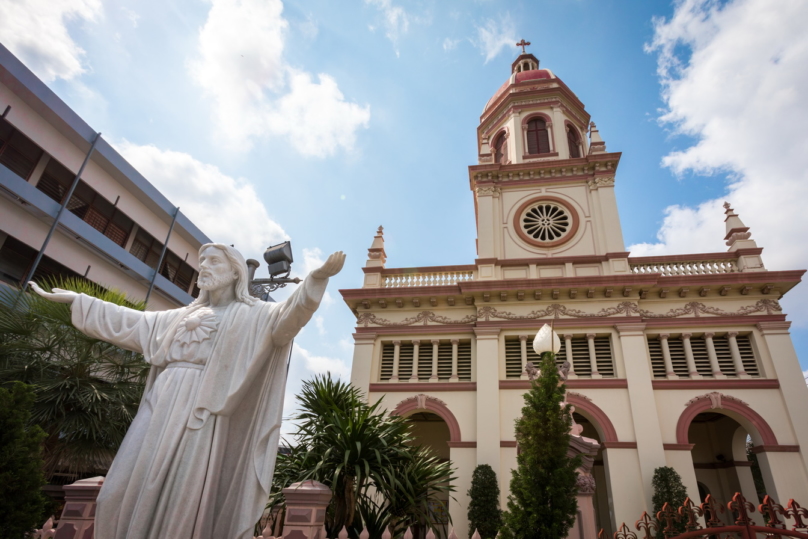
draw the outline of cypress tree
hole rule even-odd
[[[468,492],[470,499],[468,511],[469,529],[468,533],[470,539],[475,529],[479,531],[480,536],[484,539],[494,539],[499,531],[502,524],[502,512],[499,506],[499,489],[496,474],[489,464],[481,464],[476,467],[473,473],[471,487]]]
[[[669,503],[676,511],[683,503],[688,494],[679,475],[673,467],[659,467],[655,469],[652,481],[652,485],[654,492],[652,499],[654,507],[654,517],[661,510],[665,503]],[[686,532],[684,519],[680,519],[679,522],[674,522],[674,527],[678,534]],[[663,529],[666,524],[663,520],[657,533],[657,539],[664,539]]]
[[[565,386],[561,384],[553,353],[545,352],[542,356],[540,376],[533,380],[531,390],[524,395],[525,403],[521,416],[516,422],[516,438],[520,450],[517,459],[517,469],[512,472],[508,510],[503,516],[504,524],[501,535],[505,539],[557,539],[566,537],[575,520],[577,509],[576,469],[582,464],[580,455],[570,458],[567,454],[570,438],[571,417],[569,405],[561,406],[564,401]]]
[[[45,484],[41,444],[46,435],[38,426],[29,426],[31,411],[34,400],[34,392],[31,387],[19,382],[6,389],[0,388],[0,533],[1,538],[24,537],[38,525],[43,524],[46,499],[40,488]]]

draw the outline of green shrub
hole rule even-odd
[[[499,502],[499,496],[500,492],[496,474],[488,464],[481,464],[476,467],[473,473],[471,487],[468,492],[470,499],[468,511],[469,529],[469,538],[473,535],[475,529],[479,531],[480,536],[484,539],[494,539],[502,526],[502,513]]]
[[[654,518],[663,507],[665,503],[669,503],[677,511],[687,497],[687,492],[678,473],[672,467],[659,467],[655,469],[652,481],[652,485],[654,492],[652,499],[654,510]],[[677,535],[686,532],[684,518],[677,522],[673,522]],[[663,529],[666,524],[663,520],[657,533],[657,539],[664,539]]]

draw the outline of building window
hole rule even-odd
[[[543,118],[534,118],[527,123],[527,144],[528,154],[534,155],[539,154],[550,153],[549,135],[546,122]]]
[[[567,126],[567,139],[568,141],[570,158],[577,158],[581,157],[580,143],[578,135],[575,129],[570,126]]]
[[[134,224],[129,218],[87,184],[80,179],[71,198],[66,207],[75,215],[109,238],[121,247],[125,246]],[[58,203],[62,203],[76,175],[51,157],[36,187]]]
[[[596,335],[592,336],[582,335],[574,335],[569,341],[572,359],[570,372],[574,373],[576,377],[591,377],[595,368],[594,372],[603,377],[615,377],[615,372],[610,335]],[[520,339],[515,336],[505,338],[506,368],[506,379],[519,379],[523,371],[522,347]],[[524,363],[533,362],[537,367],[541,360],[532,347],[532,339],[526,339]],[[559,367],[568,359],[567,350],[567,339],[562,336],[561,341],[561,348],[556,355],[556,363]],[[590,339],[593,343],[590,349]]]
[[[564,207],[559,204],[547,201],[532,205],[524,211],[521,219],[523,230],[531,237],[541,242],[550,242],[558,240],[562,238],[569,233],[572,225],[572,219],[568,211]]]
[[[130,253],[150,267],[155,269],[159,260],[162,249],[162,244],[149,234],[142,229],[138,229],[135,238],[130,249]]]
[[[456,376],[459,381],[472,381],[471,340],[459,340],[455,345],[450,341],[440,342],[437,347],[437,356],[430,340],[420,340],[417,366],[414,352],[415,348],[413,342],[401,342],[397,345],[393,342],[383,343],[380,368],[380,381],[385,382],[395,379],[399,381],[408,381],[413,375],[415,369],[418,380],[426,382],[434,377],[441,381],[450,381],[453,375],[454,363],[454,346],[457,346]],[[395,361],[396,346],[398,346],[398,365]]]
[[[9,235],[0,248],[0,280],[15,286],[20,286],[30,270],[38,252],[37,250]],[[44,279],[56,277],[69,278],[79,278],[83,277],[44,254],[33,276],[34,281],[40,282]]]
[[[711,363],[711,346],[717,363],[718,371],[727,376],[737,376],[736,361],[733,355],[730,339],[734,337],[738,350],[740,363],[747,375],[756,377],[760,376],[759,369],[752,346],[750,335],[733,335],[732,337],[728,334],[721,336],[691,336],[688,340],[696,372],[700,375],[706,377],[712,377],[716,371]],[[647,341],[654,378],[666,378],[667,372],[663,348],[666,344],[671,362],[672,372],[680,377],[688,378],[691,371],[688,362],[685,339],[680,336],[671,336],[666,339],[661,339],[657,336],[648,336]]]
[[[43,156],[43,151],[32,141],[17,130],[3,118],[0,118],[0,163],[17,175],[27,181],[30,177],[39,160]]]
[[[504,132],[497,137],[494,145],[495,153],[495,163],[500,164],[506,164],[508,159],[507,136]]]

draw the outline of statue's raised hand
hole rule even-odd
[[[340,272],[344,264],[345,259],[345,255],[341,250],[330,255],[324,264],[320,268],[313,270],[310,274],[311,278],[324,279],[333,276]]]
[[[29,286],[39,295],[54,302],[71,304],[78,295],[78,293],[58,288],[53,288],[51,292],[47,292],[40,287],[35,282],[30,281]]]

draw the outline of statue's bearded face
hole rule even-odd
[[[227,286],[232,286],[237,277],[237,274],[225,253],[221,249],[212,246],[207,248],[200,254],[199,265],[200,270],[197,282],[198,287],[203,290],[215,290]]]

